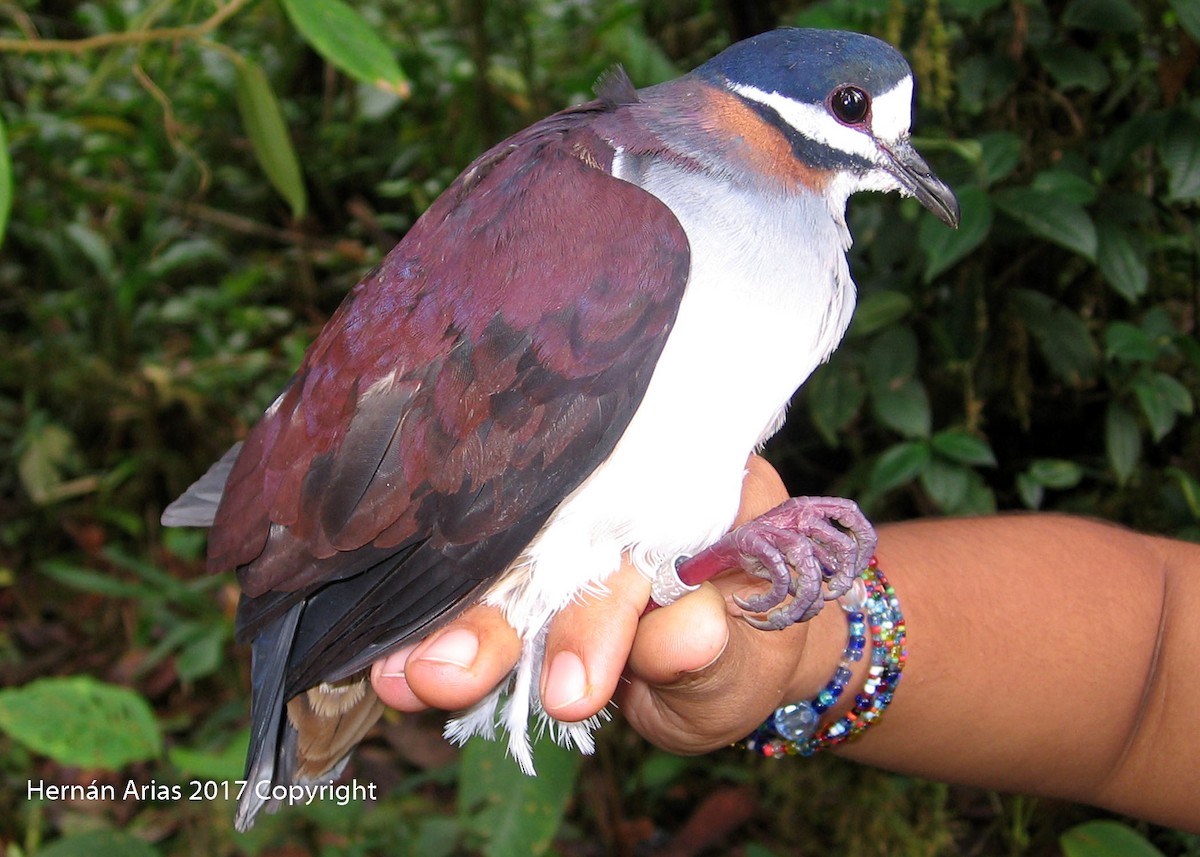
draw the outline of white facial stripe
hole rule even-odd
[[[766,92],[750,85],[730,84],[731,90],[741,96],[769,107],[801,134],[823,145],[876,162],[881,155],[870,134],[884,141],[893,142],[908,133],[913,87],[911,76],[907,76],[891,89],[872,100],[871,134],[851,128],[839,122],[829,114],[825,106],[800,103],[777,92]]]
[[[898,140],[909,132],[913,99],[913,81],[911,76],[906,76],[893,88],[875,98],[872,103],[872,113],[871,128],[877,139],[890,142]]]

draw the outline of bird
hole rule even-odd
[[[590,753],[598,720],[559,724],[542,710],[537,690],[547,625],[563,607],[598,590],[626,556],[652,581],[653,602],[667,604],[722,568],[740,568],[771,585],[741,601],[758,627],[779,628],[806,619],[848,587],[874,548],[874,531],[854,502],[839,498],[798,498],[732,530],[748,456],[780,428],[792,395],[843,339],[857,299],[848,264],[847,200],[861,190],[912,195],[946,225],[958,226],[959,203],[910,143],[913,73],[898,50],[871,35],[785,27],[738,42],[678,79],[637,90],[619,66],[598,80],[595,100],[557,112],[487,150],[453,181],[377,266],[359,281],[313,342],[293,377],[247,435],[162,514],[167,526],[209,526],[208,568],[238,573],[237,638],[252,651],[251,745],[236,827],[249,828],[259,810],[278,808],[277,787],[335,777],[383,708],[366,679],[371,662],[438,629],[477,602],[500,607],[523,643],[514,672],[484,700],[450,720],[445,734],[455,741],[507,732],[508,752],[527,773],[535,771],[529,736],[532,721],[564,744]]]

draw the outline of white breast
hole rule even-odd
[[[746,456],[778,428],[792,393],[839,343],[853,311],[855,292],[844,256],[850,238],[841,216],[833,216],[822,200],[806,194],[766,201],[759,192],[731,187],[728,182],[660,165],[642,171],[618,158],[614,172],[662,198],[681,221],[691,245],[691,274],[676,321],[643,400],[621,440],[606,461],[563,502],[512,572],[486,596],[489,603],[500,606],[526,643],[504,718],[513,755],[528,767],[528,748],[514,732],[539,705],[531,695],[540,665],[542,629],[555,613],[583,592],[600,587],[627,551],[649,577],[663,561],[707,547],[729,527],[737,510]],[[449,734],[457,738],[483,729],[484,711],[452,723]],[[561,726],[556,733],[563,742],[589,746],[587,728]]]

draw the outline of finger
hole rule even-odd
[[[699,671],[712,664],[724,651],[729,641],[729,626],[724,595],[713,584],[704,584],[667,608],[648,613],[641,621],[628,661],[628,669],[632,674],[653,685],[667,685],[687,674]]]
[[[398,710],[410,713],[425,710],[428,706],[413,693],[408,684],[405,675],[405,667],[408,659],[417,644],[413,644],[392,652],[372,664],[370,678],[373,689],[383,703]]]
[[[638,618],[648,602],[650,585],[646,577],[627,562],[606,581],[606,592],[588,594],[580,601],[570,604],[555,617],[548,634],[541,686],[541,699],[546,712],[560,721],[575,722],[594,715],[608,704],[619,680],[638,626]]]
[[[512,670],[520,653],[520,641],[498,608],[476,605],[457,619],[416,645],[399,650],[373,665],[372,680],[376,692],[385,703],[404,711],[416,711],[428,707],[456,710],[468,707],[483,698]]]
[[[803,624],[780,631],[761,632],[744,623],[729,600],[739,585],[736,574],[722,577],[675,604],[644,617],[629,660],[628,681],[619,692],[620,709],[636,730],[651,742],[669,751],[688,754],[706,752],[743,738],[787,695],[808,630]],[[702,640],[705,645],[689,652],[691,640]]]

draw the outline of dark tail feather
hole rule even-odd
[[[271,788],[277,784],[291,782],[289,767],[293,764],[285,754],[288,742],[285,732],[290,730],[285,711],[284,686],[286,670],[297,627],[306,603],[300,601],[259,634],[252,645],[252,730],[246,768],[246,785],[239,802],[235,820],[236,829],[243,832],[251,827],[257,813],[265,807],[271,813],[279,803],[270,799]]]

